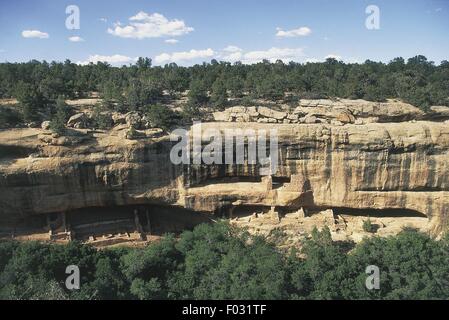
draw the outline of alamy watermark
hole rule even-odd
[[[68,30],[79,30],[80,28],[80,10],[78,6],[74,5],[70,5],[66,7],[66,13],[68,16],[65,21],[65,25]]]
[[[379,290],[380,288],[380,270],[378,266],[372,265],[368,265],[365,271],[369,276],[366,278],[365,285],[368,290]]]
[[[380,10],[378,6],[374,5],[370,5],[366,7],[365,12],[368,16],[365,21],[365,25],[368,30],[379,30],[380,28]]]
[[[216,164],[217,165],[225,164],[229,165],[236,164],[260,165],[260,175],[272,175],[276,173],[278,168],[278,134],[276,129],[265,130],[243,129],[236,128],[220,130],[216,128],[209,128],[203,130],[201,122],[195,122],[191,130],[179,129],[173,131],[170,136],[171,141],[178,142],[172,149],[170,153],[171,162],[176,165],[182,164],[187,165],[199,165],[203,164],[210,165]]]
[[[65,273],[69,275],[66,279],[65,284],[67,289],[70,290],[79,290],[80,288],[80,270],[78,266],[74,265],[70,265],[66,267]]]

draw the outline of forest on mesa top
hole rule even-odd
[[[426,110],[430,105],[449,105],[449,62],[445,60],[438,65],[421,55],[406,60],[397,57],[388,63],[366,61],[362,64],[349,64],[329,58],[325,62],[300,64],[293,62],[285,63],[280,60],[274,63],[266,61],[252,65],[246,65],[238,62],[234,64],[213,60],[209,63],[187,67],[179,66],[173,63],[162,66],[153,66],[150,58],[141,58],[133,65],[114,67],[106,63],[78,65],[66,59],[65,63],[32,61],[25,63],[0,63],[0,98],[20,97],[25,92],[43,104],[56,100],[60,96],[67,98],[77,98],[85,96],[90,92],[99,92],[102,98],[116,101],[123,111],[132,110],[150,104],[157,103],[166,91],[173,96],[190,89],[196,93],[196,99],[191,99],[193,103],[222,107],[228,96],[241,98],[244,94],[251,98],[261,98],[275,100],[283,98],[288,91],[298,98],[317,98],[336,97],[377,101],[382,101],[388,98],[398,98]]]

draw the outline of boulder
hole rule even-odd
[[[302,122],[306,124],[314,124],[318,122],[318,118],[314,116],[307,116],[303,118],[302,117],[303,121]]]
[[[124,130],[124,137],[129,140],[134,140],[144,138],[146,137],[145,133],[138,131],[131,127],[129,130],[125,131]]]
[[[425,118],[429,120],[437,120],[439,121],[449,119],[449,107],[443,106],[431,106],[429,111]]]
[[[85,113],[78,113],[69,118],[68,122],[67,123],[67,127],[80,129],[84,129],[88,127],[89,118],[88,117]]]
[[[160,128],[153,128],[145,131],[145,136],[148,138],[158,138],[164,136],[165,134],[164,130]]]
[[[154,125],[148,117],[144,115],[141,120],[141,125],[142,129],[150,129],[155,127]]]
[[[118,125],[122,124],[126,124],[126,115],[125,115],[118,113],[114,112],[112,115],[112,119],[115,126]]]
[[[431,107],[430,108],[431,112],[442,116],[449,117],[449,107],[445,106],[433,106]]]
[[[140,129],[141,125],[141,121],[142,119],[140,115],[136,112],[130,112],[125,115],[125,119],[126,123],[130,128],[139,129]]]
[[[28,129],[29,128],[38,128],[40,127],[40,123],[36,121],[34,121],[27,124]]]
[[[346,111],[341,111],[343,112],[339,112],[336,117],[336,120],[339,121],[344,124],[348,124],[351,123],[351,124],[355,122],[355,117],[350,113]]]
[[[111,128],[115,125],[114,124],[113,118],[111,113],[106,111],[107,112],[102,112],[98,115],[96,120],[99,121],[101,121],[101,127],[105,129],[107,128]]]
[[[264,117],[271,118],[278,120],[282,120],[287,117],[287,113],[273,110],[269,108],[265,107],[259,107],[257,110],[260,115]]]
[[[231,107],[225,110],[229,113],[246,113],[247,110],[246,107],[242,106],[233,106],[235,107]]]
[[[331,120],[331,125],[336,126],[342,126],[345,125],[341,122],[337,120]]]
[[[230,118],[230,116],[228,112],[214,112],[213,115],[215,121],[220,122],[228,122]]]
[[[260,113],[258,112],[256,107],[247,107],[246,109],[246,113],[252,118],[253,118],[257,119],[260,115]]]
[[[43,123],[42,121],[41,128],[44,130],[49,130],[51,125],[51,122],[49,121],[44,121]]]
[[[349,114],[358,118],[377,118],[379,122],[396,122],[407,121],[413,119],[421,119],[425,114],[418,108],[409,104],[394,100],[389,100],[386,102],[374,102],[362,100],[339,99],[335,100],[325,99],[314,100],[302,99],[294,112],[295,113],[301,116],[310,115],[314,115],[318,117],[338,119],[337,116],[341,117],[342,122],[349,123],[354,123],[351,116]],[[346,114],[345,116],[339,114],[345,110]],[[351,120],[350,122],[346,121]]]
[[[91,139],[91,135],[86,134],[72,130],[67,130],[65,135],[61,136],[55,133],[43,133],[38,136],[39,140],[50,145],[57,146],[74,146]]]

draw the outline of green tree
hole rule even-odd
[[[66,127],[66,123],[68,119],[69,115],[69,109],[66,103],[65,104],[65,99],[61,96],[57,98],[56,105],[56,112],[51,121],[50,125],[50,129],[55,132],[61,135],[65,133]]]
[[[206,88],[204,82],[200,80],[196,79],[191,81],[189,89],[188,98],[189,96],[189,103],[196,105],[201,105],[207,103],[209,99],[208,97]]]
[[[365,232],[374,233],[376,230],[376,226],[372,223],[370,218],[368,216],[368,219],[363,221],[363,229]]]
[[[172,127],[180,123],[180,116],[168,107],[160,104],[157,104],[148,106],[145,110],[145,114],[147,118],[154,127],[160,128],[167,131]]]
[[[21,106],[24,120],[28,122],[39,121],[41,118],[41,113],[45,111],[45,109],[47,102],[43,95],[39,91],[35,86],[22,82],[20,82],[16,87],[15,91],[15,95]]]
[[[226,87],[224,81],[221,79],[217,79],[214,83],[212,87],[211,99],[212,105],[215,108],[222,110],[225,108],[228,102],[228,96]]]
[[[94,108],[93,112],[92,117],[95,127],[102,130],[106,130],[110,129],[113,125],[113,122],[112,117],[108,109],[102,104],[97,104]]]

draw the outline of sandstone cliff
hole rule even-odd
[[[423,116],[419,110],[409,105],[393,108],[386,105],[379,111],[368,104],[356,107],[344,101],[335,109],[308,101],[302,101],[292,114],[256,108],[230,110],[215,115],[218,122],[203,124],[203,130],[210,128],[221,130],[240,128],[259,130],[277,129],[279,139],[279,165],[277,173],[272,177],[261,177],[258,165],[174,165],[170,160],[170,151],[174,144],[167,136],[129,140],[123,137],[123,128],[119,126],[108,132],[77,131],[87,136],[73,145],[57,145],[41,138],[46,131],[42,129],[19,129],[0,131],[0,222],[4,226],[41,214],[67,212],[83,208],[157,204],[179,207],[212,214],[228,216],[239,210],[253,211],[263,208],[286,214],[300,210],[333,209],[397,209],[428,216],[432,233],[437,234],[447,227],[449,216],[449,128],[446,122],[423,121],[397,122]],[[313,116],[318,119],[312,123],[299,119]],[[277,119],[276,124],[272,121],[257,121],[262,118]],[[365,119],[375,118],[374,122]]]

